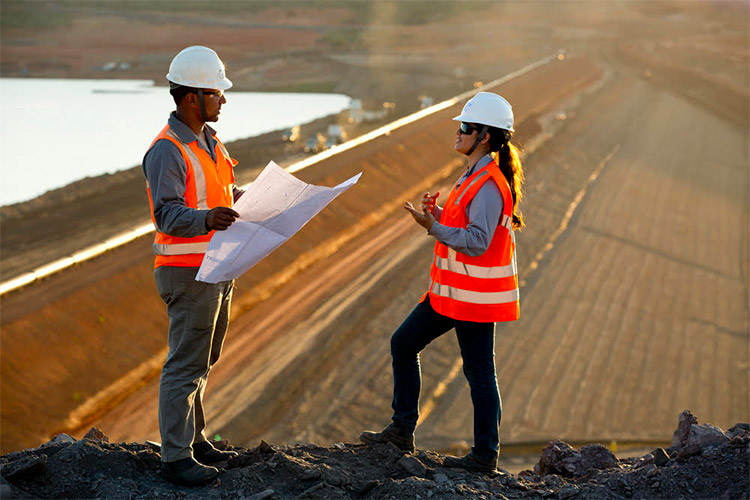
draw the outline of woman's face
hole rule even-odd
[[[462,122],[456,131],[456,138],[454,146],[454,150],[462,154],[466,155],[473,145],[479,132],[477,128],[472,124],[464,123]]]

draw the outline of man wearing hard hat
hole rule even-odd
[[[210,465],[226,461],[237,452],[216,450],[204,434],[206,424],[202,399],[209,372],[219,358],[228,324],[233,281],[212,284],[196,281],[195,277],[213,233],[227,229],[239,215],[231,207],[242,192],[235,186],[233,168],[236,164],[207,122],[216,122],[226,99],[222,93],[233,85],[226,77],[224,65],[215,52],[207,47],[193,46],[185,49],[175,56],[166,75],[176,107],[146,153],[143,162],[152,217],[156,232],[153,248],[156,255],[154,276],[159,294],[166,304],[169,319],[168,356],[162,370],[159,392],[159,423],[162,442],[161,447],[162,473],[166,479],[179,484],[191,486],[211,482],[218,476],[218,469]]]

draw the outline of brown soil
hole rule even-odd
[[[419,92],[443,98],[469,88],[474,80],[490,80],[561,47],[568,48],[568,56],[498,88],[515,105],[520,143],[527,144],[527,197],[523,207],[530,225],[518,236],[524,316],[519,323],[498,328],[498,371],[504,402],[502,439],[511,451],[559,437],[576,442],[660,443],[672,429],[674,415],[688,406],[721,427],[748,420],[750,405],[744,385],[748,375],[748,237],[747,70],[715,75],[709,46],[724,50],[747,39],[746,4],[679,4],[595,6],[585,13],[558,2],[523,6],[496,4],[468,32],[484,33],[489,49],[480,51],[446,19],[419,26],[376,25],[362,30],[354,45],[332,50],[321,41],[312,48],[294,48],[282,59],[292,68],[302,59],[323,69],[315,76],[356,97],[397,101],[398,114],[414,108]],[[450,147],[458,105],[297,173],[302,180],[331,186],[361,170],[363,179],[286,244],[238,281],[230,336],[207,393],[212,431],[245,447],[261,438],[277,443],[352,441],[363,427],[378,427],[387,420],[390,388],[388,337],[423,291],[431,243],[399,208],[402,199],[416,199],[424,189],[446,189],[463,166]],[[36,445],[58,430],[80,434],[94,422],[117,440],[159,439],[155,421],[156,381],[164,354],[166,318],[153,286],[149,238],[145,238],[2,298],[1,407],[3,452]],[[2,265],[22,272],[147,219],[147,206],[137,168],[100,187],[68,200],[64,190],[32,205],[2,208]],[[446,335],[423,353],[423,415],[418,434],[422,446],[435,450],[463,450],[471,440],[471,411],[455,342]],[[238,87],[297,85],[303,75],[271,68],[279,54],[240,50],[221,36],[214,43],[236,72]],[[245,167],[239,174],[250,180],[266,160],[285,153],[285,146],[271,134],[228,146]],[[35,38],[43,55],[46,37],[3,29],[3,75],[10,69],[22,36]],[[137,71],[162,73],[172,53],[188,43],[181,40]],[[670,39],[703,47],[687,59],[674,58]],[[148,21],[135,17],[131,28],[149,31]],[[695,214],[705,207],[711,223],[698,224]],[[747,58],[734,50],[732,62],[747,68]],[[460,64],[467,74],[462,83],[451,72]],[[72,45],[78,29],[60,29]],[[711,158],[711,174],[697,158]],[[339,14],[331,18],[345,26],[349,19]],[[243,27],[237,37],[260,28]]]

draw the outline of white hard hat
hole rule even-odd
[[[179,85],[196,88],[202,88],[218,90],[225,90],[232,87],[232,82],[226,78],[224,65],[214,50],[203,46],[192,46],[184,49],[174,57],[170,65],[169,72],[166,77],[169,81]]]
[[[511,105],[502,97],[496,94],[488,92],[479,92],[465,104],[460,115],[456,116],[453,120],[462,122],[480,124],[507,130],[513,131],[513,125],[514,119]]]

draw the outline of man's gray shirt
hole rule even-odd
[[[143,170],[150,187],[154,218],[158,231],[172,236],[188,238],[207,234],[206,217],[209,210],[194,209],[186,206],[184,197],[187,175],[187,166],[178,147],[169,140],[159,140],[146,153],[143,160]],[[190,127],[178,119],[173,111],[169,116],[168,124],[181,141],[187,144],[198,140]],[[213,136],[215,131],[205,124],[205,133],[208,149],[201,146],[216,162],[215,152],[216,142]],[[202,168],[198,165],[193,168]]]
[[[478,256],[486,252],[492,240],[495,231],[501,220],[504,205],[501,192],[495,182],[486,181],[482,186],[471,201],[467,205],[467,213],[469,220],[466,228],[456,228],[443,225],[436,221],[428,233],[434,237],[443,244],[461,253],[471,256]],[[468,168],[457,182],[456,186],[460,186],[472,174],[488,165],[492,160],[491,155],[485,155],[474,165]],[[436,206],[433,212],[434,219],[439,220],[442,209]]]

